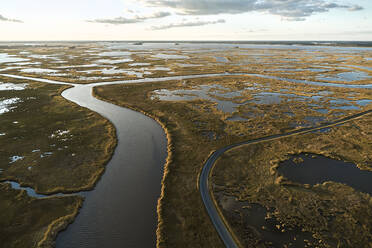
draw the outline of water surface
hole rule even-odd
[[[85,193],[86,198],[82,209],[72,225],[57,237],[57,247],[65,248],[74,247],[155,247],[156,241],[157,213],[156,214],[157,201],[160,195],[160,183],[167,153],[166,148],[167,143],[165,133],[157,122],[137,112],[95,99],[91,94],[92,86],[79,85],[65,91],[61,94],[68,99],[101,114],[115,125],[119,141],[113,157],[107,165],[107,169],[93,191]]]
[[[327,158],[323,156],[317,156],[314,158],[310,155],[301,154],[295,157],[304,159],[302,160],[304,161],[296,164],[292,159],[281,162],[278,169],[279,173],[283,175],[291,181],[300,183],[313,185],[322,183],[327,181],[331,181],[345,184],[359,191],[372,194],[372,171],[361,170],[353,163]]]

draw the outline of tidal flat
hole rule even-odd
[[[364,59],[372,56],[372,49],[362,49],[279,46],[182,44],[177,46],[159,44],[133,45],[125,43],[102,43],[62,44],[51,46],[12,47],[3,50],[0,59],[1,73],[25,76],[79,84],[90,84],[105,82],[109,85],[93,88],[93,94],[99,99],[144,113],[161,123],[168,136],[168,158],[165,166],[158,212],[157,247],[223,247],[222,243],[214,229],[204,208],[198,189],[198,177],[205,161],[214,150],[234,143],[321,125],[371,109],[372,104],[372,61]],[[356,121],[273,142],[253,145],[258,168],[246,168],[251,163],[250,150],[244,147],[229,152],[220,159],[213,170],[211,190],[222,213],[242,246],[255,247],[295,245],[330,247],[338,243],[341,247],[369,241],[367,222],[358,229],[355,223],[350,228],[330,234],[332,228],[350,224],[369,214],[368,195],[342,184],[330,182],[312,186],[291,182],[277,172],[276,165],[296,154],[306,152],[355,163],[359,168],[368,170],[371,165],[369,115]],[[66,86],[50,85],[0,77],[4,88],[15,88],[9,91],[0,91],[4,112],[0,129],[0,144],[9,144],[2,149],[0,177],[3,181],[12,180],[33,188],[40,193],[75,192],[87,187],[91,188],[99,178],[114,149],[114,128],[99,115],[66,102],[59,94]],[[306,203],[324,206],[323,213],[336,209],[329,218],[320,217],[312,223],[305,218],[314,215],[315,208],[301,209],[302,196]],[[28,146],[19,146],[15,142],[37,136],[38,139]],[[179,79],[170,77],[205,74],[220,74],[191,79]],[[293,205],[285,205],[280,194],[285,191],[289,199],[294,199]],[[357,201],[365,213],[356,213],[350,206]],[[273,181],[262,196],[259,186]],[[264,171],[265,176],[250,175],[255,169]],[[32,108],[44,103],[48,105],[38,112]],[[14,89],[26,84],[26,88],[21,92]],[[296,211],[305,213],[299,218],[293,215]],[[253,216],[258,225],[250,226]],[[258,190],[255,194],[244,194],[250,190]],[[333,221],[345,218],[350,218],[341,223]],[[351,241],[360,234],[365,238]],[[36,128],[36,123],[48,131]],[[74,174],[64,168],[74,168]],[[272,223],[266,227],[265,219]],[[31,132],[27,127],[40,132]],[[342,201],[342,206],[333,206]],[[244,209],[253,209],[249,214]],[[355,234],[350,234],[351,230],[357,230]],[[41,96],[41,100],[32,99]]]

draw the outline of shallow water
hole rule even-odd
[[[148,66],[152,64],[150,63],[133,63],[129,64],[129,66]]]
[[[330,108],[333,109],[352,110],[360,110],[360,107],[353,104],[353,102],[345,99],[334,99],[330,100],[330,102],[331,105]],[[363,103],[359,105],[361,105],[364,103],[362,102],[360,103]]]
[[[42,74],[46,73],[44,74],[56,73],[59,71],[57,70],[50,69],[38,68],[24,68],[26,69],[22,69],[19,71],[26,73],[35,73]]]
[[[181,67],[199,67],[204,65],[198,64],[191,64],[177,63],[176,65],[180,66]]]
[[[26,86],[27,88],[28,84],[20,84],[6,83],[0,82],[0,91],[6,91],[13,90],[18,91],[26,89]]]
[[[312,109],[320,113],[324,114],[328,114],[329,110],[325,108],[320,108],[322,109]]]
[[[369,67],[357,65],[347,65],[347,66],[356,68],[368,70],[372,71],[372,67]]]
[[[281,77],[267,75],[259,74],[247,74],[250,75],[255,76],[257,77],[270,79],[274,79],[282,81],[286,81],[294,83],[298,83],[311,85],[322,86],[334,87],[349,88],[353,88],[370,89],[372,88],[372,84],[365,84],[361,85],[355,84],[332,83],[326,82],[319,82],[306,80],[292,79]]]
[[[280,97],[282,96],[289,95],[287,94],[278,93],[272,92],[262,92],[255,94],[254,100],[251,101],[257,104],[278,104],[282,102],[283,98]]]
[[[12,97],[14,98],[4,99],[2,101],[0,97],[0,115],[11,111],[12,109],[16,108],[15,104],[21,101],[21,99],[16,97]]]
[[[279,173],[283,175],[290,180],[294,182],[313,185],[322,183],[328,181],[338,182],[350,186],[359,191],[372,194],[372,171],[360,170],[355,164],[338,160],[327,158],[323,156],[317,156],[313,158],[309,155],[302,154],[295,157],[301,157],[304,161],[298,164],[294,163],[292,159],[282,162],[278,169]]]
[[[363,99],[361,100],[357,100],[356,103],[361,106],[366,106],[370,104],[371,102],[372,104],[372,100],[367,99]]]
[[[12,181],[6,181],[3,183],[7,183],[10,184],[13,189],[21,190],[25,190],[28,195],[32,197],[39,198],[44,198],[49,196],[47,195],[37,194],[34,189],[33,189],[29,187],[24,187],[20,186],[20,184],[16,182]],[[52,196],[64,196],[64,194],[55,194]]]
[[[350,72],[345,72],[334,75],[324,76],[317,76],[318,81],[319,80],[332,81],[344,81],[349,82],[367,79],[372,78],[369,74],[361,71],[354,71]]]
[[[217,62],[227,63],[230,62],[226,57],[216,56],[213,57],[215,58]]]
[[[231,218],[235,215],[235,221],[243,218],[244,222],[243,224],[251,233],[252,229],[259,237],[261,241],[270,242],[271,245],[268,247],[286,247],[290,248],[301,247],[306,247],[304,240],[309,240],[313,241],[315,240],[310,232],[302,232],[300,228],[287,228],[289,227],[278,229],[276,226],[281,224],[274,218],[268,218],[267,215],[268,212],[266,208],[258,204],[251,203],[239,201],[230,196],[224,196],[225,199],[229,199],[226,204],[238,211],[231,215],[231,209],[229,213]]]
[[[98,56],[107,57],[105,56],[110,57],[117,57],[130,56],[132,53],[128,51],[110,51],[108,52],[103,52],[98,54]]]
[[[158,78],[148,78],[136,80],[99,83],[88,85],[78,85],[64,92],[63,96],[81,105],[99,113],[113,122],[117,129],[119,139],[119,143],[114,156],[107,166],[107,170],[93,191],[85,193],[86,201],[75,221],[68,229],[57,237],[57,247],[155,247],[156,211],[157,200],[160,193],[160,181],[162,174],[161,168],[165,161],[166,153],[166,139],[163,131],[159,125],[151,119],[136,112],[95,99],[91,95],[92,86],[128,83],[139,83],[187,79],[192,78],[219,76],[226,76],[230,74],[224,74],[216,74],[183,76]],[[51,80],[39,80],[51,83],[59,83]],[[204,93],[209,98],[209,91]]]
[[[166,59],[187,59],[190,57],[188,56],[182,55],[168,54],[158,53],[160,54],[152,55],[153,58]]]
[[[221,86],[217,85],[201,85],[196,88],[188,90],[166,90],[168,89],[155,90],[153,95],[150,99],[155,99],[156,98],[163,101],[189,101],[199,99],[211,101],[217,103],[216,107],[217,109],[226,113],[231,113],[235,111],[237,107],[241,104],[226,100],[220,100],[213,96],[217,96],[224,97],[228,98],[232,96],[240,95],[240,92],[226,93],[219,93],[216,91],[221,89]],[[215,91],[212,90],[215,89]]]
[[[10,55],[6,53],[0,53],[0,64],[3,63],[9,63],[18,62],[29,61],[29,59],[21,58],[17,57],[13,55]]]
[[[133,60],[129,58],[124,58],[126,59],[100,59],[95,61],[96,63],[101,64],[114,64],[123,63],[132,62]]]

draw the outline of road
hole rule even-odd
[[[269,141],[289,136],[303,134],[329,127],[333,127],[366,115],[372,112],[372,110],[368,110],[363,112],[340,119],[339,120],[315,127],[296,130],[288,133],[269,136],[233,144],[219,149],[210,156],[204,165],[199,180],[199,189],[204,205],[213,224],[225,246],[231,248],[239,247],[218,212],[217,207],[211,197],[209,189],[209,176],[217,159],[225,152],[233,148],[244,145],[257,143],[265,141]],[[187,79],[220,76],[243,75],[250,75],[248,74],[238,74],[223,73],[219,74],[208,74],[180,76],[175,76],[159,78],[147,78],[135,80],[129,80],[106,82],[87,84],[76,84],[68,83],[45,79],[20,76],[16,75],[0,74],[2,76],[14,78],[25,79],[47,83],[55,84],[70,85],[75,87],[73,88],[64,92],[65,98],[68,91],[71,96],[71,91],[79,93],[78,96],[70,97],[72,96],[66,98],[72,101],[75,102],[84,107],[95,106],[92,110],[101,114],[106,117],[108,106],[113,105],[94,98],[91,94],[91,89],[96,86],[106,85],[121,84],[139,83],[156,82],[174,80],[183,80]],[[370,83],[369,85],[357,85],[357,87],[366,88],[371,87]],[[114,119],[114,117],[108,119]]]
[[[251,144],[259,143],[265,141],[270,141],[290,136],[304,134],[322,129],[339,125],[371,113],[372,113],[372,110],[368,110],[363,112],[353,115],[322,125],[315,127],[309,128],[305,128],[282,134],[273,135],[247,141],[245,141],[227,146],[219,149],[212,153],[204,165],[199,180],[199,190],[206,210],[215,228],[226,247],[231,248],[235,248],[239,246],[223,219],[218,212],[217,207],[212,199],[211,193],[209,187],[209,176],[217,160],[222,154],[231,149],[237,147],[244,145]]]

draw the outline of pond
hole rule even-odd
[[[280,163],[278,170],[280,174],[287,178],[291,181],[303,184],[309,184],[311,185],[320,184],[324,182],[331,181],[345,184],[361,192],[372,194],[372,171],[361,170],[353,163],[332,159],[318,155],[317,156],[309,154],[301,154],[292,157],[290,159]],[[295,158],[302,162],[296,163],[292,160]]]

